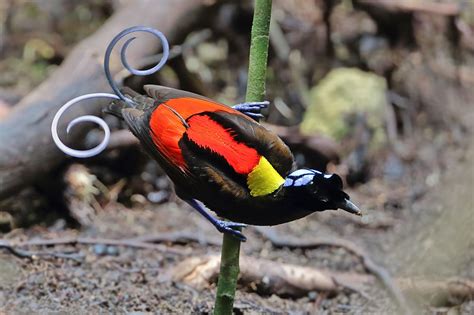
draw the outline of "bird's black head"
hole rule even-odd
[[[350,197],[342,190],[343,186],[341,178],[336,174],[324,174],[318,171],[310,169],[300,169],[293,172],[287,176],[283,185],[288,194],[292,195],[293,199],[297,201],[298,205],[305,208],[310,211],[320,211],[332,209],[341,209],[357,215],[361,215],[360,209],[350,201]]]

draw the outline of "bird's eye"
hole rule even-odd
[[[309,190],[310,190],[312,194],[317,195],[320,191],[319,187],[316,184],[315,186],[313,181],[311,182],[310,182],[308,186],[307,186]]]

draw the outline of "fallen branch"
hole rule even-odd
[[[140,144],[139,140],[127,129],[122,129],[120,130],[112,131],[110,135],[110,140],[108,145],[107,150],[121,149],[135,146],[139,146]],[[89,147],[93,147],[99,144],[102,140],[102,133],[99,131],[91,131],[88,135],[86,145]]]
[[[59,107],[74,97],[91,92],[106,92],[110,90],[103,73],[102,63],[106,46],[115,35],[123,29],[132,25],[145,25],[156,28],[166,34],[171,43],[182,39],[182,34],[197,22],[198,9],[207,8],[205,0],[162,0],[158,1],[136,0],[127,2],[125,6],[119,10],[95,33],[81,42],[75,47],[57,70],[45,81],[16,105],[6,118],[0,122],[0,199],[7,197],[24,186],[37,181],[67,158],[53,143],[50,130],[52,120]],[[100,113],[104,100],[93,100],[86,106],[77,106],[71,109],[58,127],[60,137],[64,139],[66,127],[71,118],[86,114],[95,115]],[[138,40],[133,43],[134,48],[128,51],[128,60],[140,60],[153,54],[158,48],[157,40]],[[80,125],[67,137],[69,146],[80,143],[86,129]],[[112,75],[116,75],[123,68],[115,57],[111,65]]]
[[[242,257],[240,263],[240,272],[239,283],[246,286],[268,294],[276,294],[282,296],[300,297],[305,295],[311,291],[325,291],[334,293],[339,291],[348,284],[351,290],[355,287],[360,287],[362,283],[366,282],[369,278],[363,275],[340,273],[333,273],[328,271],[288,264],[284,264],[273,261],[246,257]],[[203,289],[208,287],[210,283],[215,283],[218,276],[220,264],[220,257],[216,255],[201,257],[194,257],[186,259],[171,270],[170,275],[173,280],[183,282],[199,289]]]
[[[206,237],[192,232],[180,231],[175,232],[166,232],[155,234],[136,237],[131,239],[135,241],[150,243],[169,243],[186,245],[192,242],[197,243],[204,245],[212,245],[219,246],[223,244],[220,240]]]
[[[298,298],[306,295],[312,291],[319,291],[333,294],[346,289],[355,290],[363,294],[363,286],[373,285],[376,280],[374,276],[349,272],[338,272],[327,270],[282,263],[264,259],[258,259],[247,257],[241,257],[240,264],[240,274],[239,283],[252,291],[267,294],[276,294],[282,296]],[[411,279],[401,278],[394,281],[406,294],[423,296],[454,297],[465,300],[474,297],[474,280],[445,280]],[[180,281],[201,290],[208,288],[210,284],[215,283],[218,276],[220,260],[218,255],[187,258],[169,271],[169,277],[175,281]],[[404,313],[410,313],[407,308]]]
[[[277,235],[273,229],[262,227],[254,227],[257,231],[271,242],[273,246],[281,248],[284,247],[291,248],[312,249],[324,246],[343,248],[360,259],[366,271],[374,275],[390,293],[392,297],[400,308],[406,311],[406,302],[404,297],[386,269],[376,264],[363,249],[360,248],[355,244],[346,240],[337,238],[320,238],[308,240],[286,237],[284,238]]]

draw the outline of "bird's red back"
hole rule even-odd
[[[214,121],[205,116],[197,115],[206,112],[224,112],[241,116],[247,119],[243,114],[231,108],[219,103],[210,100],[190,97],[180,97],[167,100],[157,106],[151,116],[149,123],[153,141],[161,153],[169,160],[182,169],[186,169],[186,164],[183,157],[179,143],[186,131],[188,137],[201,146],[209,148],[219,153],[237,167],[238,161],[232,162],[236,155],[247,153],[250,162],[258,158],[255,150],[249,148],[243,144],[236,142],[226,129]],[[188,124],[188,128],[177,115],[181,116]]]

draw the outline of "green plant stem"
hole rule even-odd
[[[260,101],[264,101],[265,91],[265,85],[269,40],[269,31],[271,15],[272,0],[255,0],[255,6],[252,26],[248,76],[246,102]],[[214,312],[215,315],[223,315],[232,314],[239,269],[240,241],[231,235],[224,233],[221,257],[221,261]]]
[[[232,312],[237,282],[239,271],[240,241],[236,238],[229,234],[225,233],[224,232],[221,256],[221,261],[215,305],[214,312],[215,315],[232,314]]]
[[[246,102],[263,101],[265,96],[265,88],[269,39],[269,33],[271,14],[272,0],[256,0],[251,34],[251,43],[249,61],[249,66],[247,87]]]

